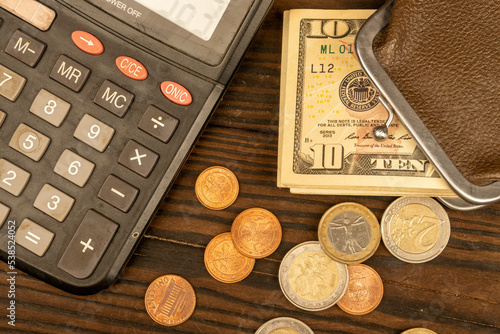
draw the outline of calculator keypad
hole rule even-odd
[[[5,49],[6,53],[7,53],[21,61],[29,66],[33,67],[37,64],[44,52],[46,47],[46,44],[26,34],[19,30],[17,30],[13,35],[10,40]]]
[[[32,104],[29,111],[53,125],[59,127],[62,123],[66,117],[72,105],[62,99],[44,89],[42,89],[38,94]]]
[[[94,169],[95,164],[73,152],[67,149],[61,154],[54,168],[54,172],[59,175],[82,188],[85,185],[90,177]]]
[[[82,118],[74,133],[74,137],[85,143],[101,153],[106,149],[110,142],[114,134],[115,130],[111,127],[91,116],[87,114]]]
[[[26,186],[30,178],[31,174],[23,169],[10,162],[5,159],[0,159],[0,187],[15,196],[19,196],[22,192]]]
[[[27,249],[40,257],[44,255],[51,243],[55,234],[36,223],[29,219],[24,219],[16,232],[15,238],[15,242],[19,245]]]
[[[13,102],[15,101],[23,89],[26,82],[25,78],[15,72],[0,64],[0,96],[2,96]]]
[[[11,139],[9,146],[28,157],[35,161],[39,161],[47,149],[50,142],[50,138],[22,123],[19,125]]]
[[[33,205],[36,208],[60,222],[64,221],[64,220],[73,206],[75,200],[71,197],[59,190],[49,184],[45,184],[37,196]]]

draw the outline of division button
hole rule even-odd
[[[73,152],[67,149],[66,148],[58,160],[54,168],[54,172],[59,175],[82,188],[85,185],[90,177],[95,167],[95,164]]]
[[[26,82],[26,79],[15,72],[11,70],[0,64],[0,96],[2,96],[13,102],[15,101],[23,89]]]
[[[51,140],[50,138],[22,123],[21,123],[16,130],[11,139],[9,145],[10,147],[23,154],[31,159],[35,161],[39,161],[47,149]]]
[[[49,29],[56,16],[55,12],[50,8],[45,6],[38,1],[34,0],[4,0],[0,2],[0,6],[15,15],[39,29],[45,31]]]
[[[33,206],[43,212],[60,222],[64,221],[66,217],[71,209],[75,201],[74,199],[56,188],[46,183],[42,188],[35,200]]]
[[[94,271],[103,256],[115,234],[118,228],[118,225],[104,216],[92,210],[89,210],[78,228],[59,261],[57,267],[79,279],[83,279],[89,277]]]
[[[128,110],[134,99],[134,94],[129,92],[108,80],[105,80],[101,86],[94,99],[94,103],[100,106],[118,116],[123,117]]]
[[[46,229],[34,222],[29,219],[24,219],[19,227],[16,232],[15,239],[16,244],[18,244],[39,256],[43,256],[53,240],[54,234],[50,231]]]
[[[104,201],[124,212],[128,212],[137,197],[139,190],[126,182],[111,174],[106,180],[98,193],[98,197]]]
[[[0,159],[0,187],[15,196],[19,196],[26,186],[31,175],[30,173],[24,170],[10,162],[5,159]]]
[[[123,150],[119,158],[118,162],[136,173],[144,177],[148,177],[151,172],[158,161],[159,155],[145,147],[130,139],[127,144]]]
[[[77,47],[81,50],[89,54],[94,55],[99,55],[103,53],[104,47],[102,43],[98,38],[91,34],[85,31],[80,31],[78,30],[73,32],[71,36],[72,40]]]
[[[38,62],[43,54],[46,48],[46,44],[24,33],[19,30],[17,30],[13,35],[6,46],[5,51],[12,56],[31,67],[35,67]]]
[[[106,149],[112,138],[115,132],[113,128],[87,114],[84,116],[75,130],[74,137],[85,143],[100,152],[102,152]]]
[[[71,104],[44,89],[42,89],[37,95],[30,108],[30,112],[34,114],[53,125],[59,127],[62,123],[66,117],[71,107]]]
[[[142,130],[154,137],[165,143],[169,141],[175,130],[179,122],[177,119],[165,112],[155,107],[150,105],[147,109],[140,121],[138,127]]]
[[[64,55],[61,55],[52,70],[50,74],[51,78],[78,93],[82,88],[87,80],[90,74],[90,69]]]

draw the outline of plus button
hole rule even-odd
[[[83,240],[79,242],[84,246],[85,246],[82,251],[83,253],[85,252],[87,248],[91,250],[92,252],[94,249],[94,247],[90,246],[90,244],[92,241],[92,239],[89,239],[86,244],[85,242],[84,244]]]

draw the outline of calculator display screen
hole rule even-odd
[[[212,66],[220,64],[235,37],[240,29],[251,8],[257,0],[85,0],[145,34],[181,52]]]
[[[155,0],[135,0],[136,2],[153,11],[163,17],[188,31],[206,41],[210,39],[228,6],[231,0],[177,0],[173,1]]]

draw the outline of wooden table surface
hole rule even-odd
[[[393,257],[382,243],[373,257],[365,262],[381,275],[384,285],[384,297],[377,309],[370,314],[359,316],[346,315],[337,305],[320,312],[307,312],[294,307],[282,294],[278,280],[278,269],[285,254],[298,243],[317,239],[317,228],[320,217],[330,206],[347,201],[358,202],[370,208],[380,220],[384,211],[395,197],[366,197],[295,195],[276,187],[282,19],[284,10],[295,8],[378,8],[384,0],[276,0],[274,5],[244,59],[221,103],[136,251],[116,283],[106,290],[91,296],[77,296],[66,293],[23,273],[16,275],[16,333],[60,333],[64,332],[115,333],[254,333],[257,328],[270,319],[284,316],[297,318],[309,325],[317,333],[399,333],[412,327],[427,327],[439,333],[500,333],[500,203],[471,213],[447,210],[451,221],[451,237],[447,247],[439,257],[425,264],[408,264]],[[234,218],[242,211],[254,206],[271,210],[280,220],[283,230],[283,239],[278,249],[268,258],[257,260],[253,272],[243,281],[233,284],[222,284],[209,275],[204,266],[204,249],[214,236],[229,231]],[[144,297],[148,285],[156,278],[166,274],[175,274],[185,277],[194,287],[197,298],[196,308],[191,318],[182,325],[170,328],[157,325],[145,312]],[[194,189],[196,178],[203,169],[215,165],[224,166],[232,170],[239,179],[240,193],[235,203],[223,211],[210,211],[197,201]],[[8,287],[5,273],[7,266],[2,262],[0,280],[1,315],[6,313]],[[2,316],[0,332],[10,332],[6,317]]]

